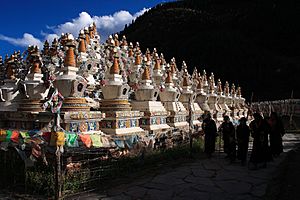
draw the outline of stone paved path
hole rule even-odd
[[[242,166],[238,163],[230,164],[224,159],[224,155],[218,155],[218,153],[211,159],[199,159],[192,163],[188,163],[174,168],[153,173],[151,176],[143,177],[129,183],[117,186],[103,193],[91,193],[84,197],[82,196],[74,199],[94,200],[98,199],[105,200],[129,200],[133,199],[158,200],[170,199],[179,200],[193,199],[214,200],[256,200],[261,199],[265,193],[268,183],[276,174],[276,167],[286,158],[286,153],[300,144],[300,134],[286,134],[284,137],[284,153],[277,158],[272,162],[268,163],[267,168],[256,170],[248,170],[247,166]],[[7,197],[0,194],[0,199],[11,199]]]
[[[284,153],[277,158],[272,162],[268,163],[267,168],[256,170],[248,170],[247,166],[242,166],[238,163],[229,164],[223,157],[225,155],[216,155],[211,159],[196,160],[195,162],[186,164],[177,168],[171,169],[167,172],[158,172],[153,174],[153,176],[139,179],[128,184],[124,184],[111,189],[103,194],[95,194],[89,197],[79,199],[87,199],[91,200],[95,199],[108,200],[143,199],[172,199],[176,200],[185,199],[222,200],[251,200],[262,199],[263,196],[267,187],[267,184],[275,174],[276,167],[284,160],[286,153],[300,143],[300,134],[286,134],[284,137]]]

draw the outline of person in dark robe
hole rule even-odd
[[[209,159],[210,158],[212,154],[215,150],[215,144],[217,133],[217,129],[215,121],[212,119],[210,113],[209,113],[205,115],[204,118],[202,125],[202,127],[205,137],[205,147],[204,151],[207,155]]]
[[[224,116],[224,122],[220,125],[219,130],[221,132],[223,141],[224,143],[224,152],[227,154],[226,158],[229,158],[232,163],[236,158],[236,143],[235,128],[233,124],[230,120],[229,116]]]
[[[240,161],[241,159],[241,164],[244,165],[245,165],[247,158],[248,149],[249,141],[250,131],[249,127],[246,122],[247,122],[247,119],[244,117],[242,117],[239,121],[239,125],[238,125],[236,130],[238,149],[237,156]]]
[[[272,112],[268,121],[271,128],[270,133],[270,148],[272,155],[272,156],[276,157],[278,156],[283,152],[282,137],[285,133],[285,130],[282,122],[276,112]]]
[[[251,135],[253,138],[253,147],[250,158],[250,164],[251,162],[254,166],[254,170],[260,167],[266,167],[266,162],[270,160],[270,153],[268,143],[268,136],[270,132],[270,127],[267,121],[258,113],[253,113],[254,120],[250,123],[250,127]]]

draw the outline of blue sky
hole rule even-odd
[[[0,31],[0,55],[4,56],[6,53],[11,54],[15,50],[24,50],[29,44],[33,44],[41,46],[45,39],[51,40],[62,32],[73,32],[76,37],[81,26],[89,24],[92,21],[96,21],[98,27],[98,31],[105,37],[110,33],[122,30],[125,24],[130,22],[146,10],[160,3],[169,1],[171,0],[50,0],[46,1],[42,0],[6,0],[1,2],[0,22],[1,26]]]

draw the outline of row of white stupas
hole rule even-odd
[[[48,118],[43,117],[43,113],[50,113],[43,110],[42,106],[46,100],[50,100],[54,109],[57,104],[58,98],[50,99],[55,97],[55,87],[61,93],[64,98],[60,112],[63,119],[62,123],[64,128],[69,131],[89,132],[99,130],[106,134],[123,134],[140,133],[146,130],[155,133],[175,129],[187,131],[190,121],[195,125],[201,125],[201,115],[206,112],[210,112],[217,122],[221,122],[224,115],[228,115],[233,119],[237,119],[246,115],[248,110],[245,104],[245,100],[241,95],[241,88],[225,82],[224,87],[219,79],[216,82],[213,72],[209,77],[204,70],[201,74],[195,67],[192,75],[188,73],[187,64],[183,62],[180,71],[177,66],[174,57],[168,64],[164,58],[163,54],[159,54],[155,48],[151,53],[148,48],[143,54],[137,41],[135,45],[127,42],[124,35],[120,41],[118,35],[110,36],[102,45],[95,24],[91,26],[80,31],[79,35],[76,39],[70,34],[64,34],[58,39],[54,39],[51,46],[46,40],[42,51],[31,45],[24,54],[17,52],[10,56],[6,56],[3,62],[0,57],[0,108],[3,118],[2,126],[13,126],[17,128],[35,128],[25,124],[33,120],[40,122],[39,128],[46,126]]]

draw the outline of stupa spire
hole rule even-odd
[[[116,35],[115,33],[114,38],[115,47],[119,47],[119,38],[117,33]]]
[[[142,80],[150,80],[150,72],[149,71],[150,61],[146,60],[145,59],[146,63],[146,66],[142,75]]]
[[[161,61],[158,57],[157,55],[157,58],[155,60],[154,70],[160,70],[161,68],[161,64],[160,66]]]
[[[86,51],[85,37],[84,32],[85,31],[81,30],[79,36],[79,38],[80,42],[79,40],[78,52],[85,53]]]
[[[147,48],[146,51],[146,57],[148,61],[151,61],[151,54],[149,48]]]
[[[176,72],[176,68],[174,59],[171,59],[170,68],[170,72],[173,74],[177,73]]]
[[[227,96],[229,96],[230,90],[228,81],[226,81],[224,87],[224,94]]]
[[[76,67],[76,63],[74,51],[75,47],[74,41],[74,37],[70,34],[69,33],[67,40],[68,38],[66,45],[68,47],[65,58],[64,59],[64,63],[65,67],[68,66]]]
[[[197,89],[203,89],[202,78],[199,74],[198,80],[197,78],[198,82]]]
[[[182,69],[183,71],[187,70],[187,66],[185,61],[183,61],[182,64]]]
[[[214,82],[212,76],[210,76],[209,79],[209,92],[210,94],[214,94],[215,89],[214,86],[215,88]]]
[[[203,82],[206,83],[207,81],[207,75],[205,70],[203,70],[203,76],[202,74],[203,80]]]
[[[133,45],[131,41],[129,44],[128,57],[133,57],[134,53],[133,52]]]
[[[217,86],[217,93],[218,95],[222,95],[223,91],[222,90],[222,84],[220,79],[218,79]]]
[[[188,73],[186,69],[183,76],[183,87],[185,87],[189,86]]]
[[[43,53],[44,55],[48,55],[49,51],[49,44],[47,40],[45,40],[43,48]]]
[[[112,67],[110,69],[110,74],[119,74],[120,70],[119,65],[119,58],[117,54],[117,52],[115,52],[113,63]]]
[[[141,58],[140,51],[137,51],[136,54],[135,61],[135,65],[140,65],[141,63]]]
[[[92,23],[89,27],[89,34],[90,38],[94,38],[94,28]]]
[[[231,87],[231,96],[234,97],[236,93],[235,88],[234,82]]]
[[[122,37],[122,41],[121,46],[126,47],[124,46],[128,46],[127,39],[126,41],[126,36],[124,34]]]
[[[88,27],[85,27],[84,30],[85,35],[85,39],[88,46],[90,43],[90,37]]]
[[[166,78],[165,83],[173,83],[172,77],[172,73],[169,69],[166,73],[167,73],[167,77]]]

